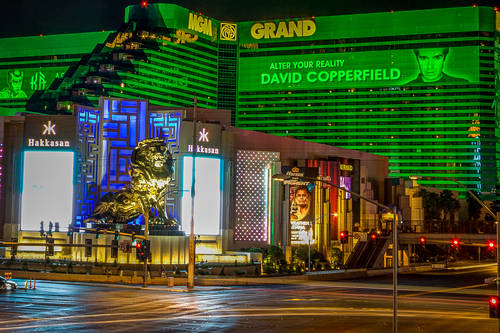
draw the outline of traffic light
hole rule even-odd
[[[341,244],[345,244],[348,243],[348,231],[341,231],[340,234],[340,240]]]
[[[495,242],[493,241],[489,241],[488,244],[488,249],[493,250],[495,247]]]
[[[100,234],[101,229],[100,228],[96,228],[96,239],[99,239],[101,235]]]
[[[492,318],[499,318],[498,303],[499,300],[497,296],[490,296],[489,301],[489,317]]]
[[[151,255],[150,240],[145,240],[143,241],[144,255],[144,260],[149,260],[151,259]]]
[[[419,242],[421,245],[425,245],[426,243],[426,237],[421,236],[420,238],[419,236]]]
[[[68,229],[67,236],[71,237],[73,234],[73,228],[70,224],[68,227]]]
[[[119,231],[117,230],[115,230],[114,237],[115,240],[119,240]]]
[[[54,256],[54,239],[52,238],[47,238],[46,241],[47,245],[47,249],[46,254],[47,252],[47,256]]]
[[[368,236],[369,240],[370,241],[375,241],[377,240],[377,236],[376,232],[371,232],[371,234],[370,232]]]
[[[451,247],[452,246],[454,248],[458,248],[459,246],[459,240],[456,238],[452,239]]]
[[[136,259],[140,261],[144,261],[146,257],[145,258],[145,254],[144,245],[142,241],[137,240],[136,245]]]
[[[52,236],[52,233],[53,225],[52,221],[49,221],[49,227],[48,234]]]
[[[92,239],[85,239],[85,257],[92,257]]]
[[[118,256],[118,240],[116,239],[111,241],[111,258],[117,258]]]

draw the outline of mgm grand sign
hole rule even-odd
[[[312,36],[316,30],[316,23],[310,19],[304,19],[302,20],[295,20],[272,22],[260,22],[254,23],[251,27],[251,36],[255,39],[277,39],[281,38],[304,37]]]

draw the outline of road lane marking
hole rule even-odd
[[[470,289],[488,286],[488,284],[479,284],[462,287],[444,289],[431,291],[428,291],[417,293],[407,295],[403,295],[399,296],[402,298],[409,297],[414,297],[431,294],[438,293],[447,293],[451,291],[454,291],[466,289]]]
[[[361,313],[369,316],[388,317],[392,317],[393,313],[391,309],[373,308],[335,308],[331,307],[315,308],[307,308],[299,307],[297,308],[287,308],[231,309],[217,310],[220,314],[210,311],[200,314],[186,314],[175,317],[163,317],[157,318],[144,317],[123,319],[125,318],[91,321],[79,321],[59,323],[48,322],[46,323],[21,326],[1,327],[0,331],[54,327],[95,325],[106,324],[115,324],[148,321],[177,321],[181,320],[225,318],[248,317],[295,317],[328,316],[344,316],[348,315],[355,316]],[[459,313],[429,310],[399,310],[398,315],[402,317],[413,317],[425,315],[430,318],[456,318],[472,320],[492,320],[484,314],[465,312]],[[224,313],[231,311],[239,311],[243,313]],[[262,313],[249,313],[252,311],[262,311]],[[39,318],[38,321],[46,321],[46,318]]]

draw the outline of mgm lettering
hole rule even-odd
[[[197,15],[193,13],[189,13],[188,26],[188,28],[200,33],[210,36],[214,35],[213,34],[212,27],[212,22],[210,19]]]

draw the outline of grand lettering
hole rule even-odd
[[[311,36],[315,33],[316,29],[316,25],[314,21],[306,19],[308,20],[287,21],[281,21],[277,24],[274,22],[254,23],[251,28],[251,36],[255,39],[270,39],[298,37],[306,37]]]

